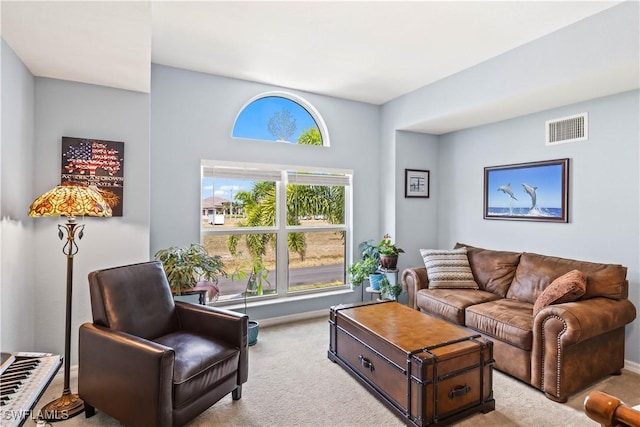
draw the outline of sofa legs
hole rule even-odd
[[[85,418],[89,418],[95,415],[95,408],[85,402],[84,403]]]
[[[569,400],[568,399],[567,397],[561,398],[559,398],[553,395],[546,392],[544,393],[547,398],[555,402],[561,403],[565,403]]]
[[[234,400],[238,400],[241,398],[242,392],[242,385],[239,385],[237,388],[232,391],[232,399]]]

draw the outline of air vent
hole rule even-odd
[[[588,112],[576,115],[552,120],[546,122],[546,145],[554,145],[564,143],[580,141],[588,139]]]

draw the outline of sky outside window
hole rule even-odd
[[[287,142],[296,143],[303,132],[313,128],[319,130],[315,121],[308,111],[299,104],[289,99],[281,97],[270,96],[258,99],[245,107],[238,117],[234,126],[232,136],[238,138],[243,138],[270,141],[277,141],[278,137],[273,135],[269,130],[269,122],[275,114],[280,114],[284,111],[288,112],[295,121],[295,130],[290,137],[287,138]]]
[[[233,201],[238,192],[243,191],[251,191],[254,185],[255,181],[239,180],[220,178],[203,178],[202,195],[202,199],[213,196],[223,198],[229,201]],[[215,182],[215,192],[214,189],[214,180]]]

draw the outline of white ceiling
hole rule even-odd
[[[619,3],[615,2],[504,1],[500,2],[416,1],[405,2],[357,1],[336,2],[322,1],[267,2],[223,1],[105,1],[6,1],[2,0],[2,36],[34,75],[146,92],[150,91],[150,62],[376,104],[380,104],[498,55]]]

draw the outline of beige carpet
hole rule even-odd
[[[389,411],[339,366],[327,359],[329,328],[326,317],[260,329],[258,344],[250,348],[250,369],[249,380],[244,386],[242,399],[234,402],[228,395],[190,423],[189,427],[230,426],[256,427],[271,426],[285,427],[304,426],[404,426],[403,422]],[[496,371],[494,375],[494,396],[497,409],[486,414],[475,414],[455,424],[463,427],[504,426],[546,426],[579,427],[599,426],[583,414],[582,407],[585,396],[592,390],[598,389],[619,397],[631,406],[640,404],[640,375],[625,370],[621,376],[611,376],[575,395],[565,404],[554,403],[530,386]],[[120,426],[117,421],[98,411],[94,417],[86,419],[81,415],[63,422],[55,423],[54,427]],[[36,412],[45,403],[59,396],[62,390],[62,379],[58,374],[35,408]],[[77,392],[76,377],[72,376],[72,390]],[[24,426],[34,425],[30,420]]]

